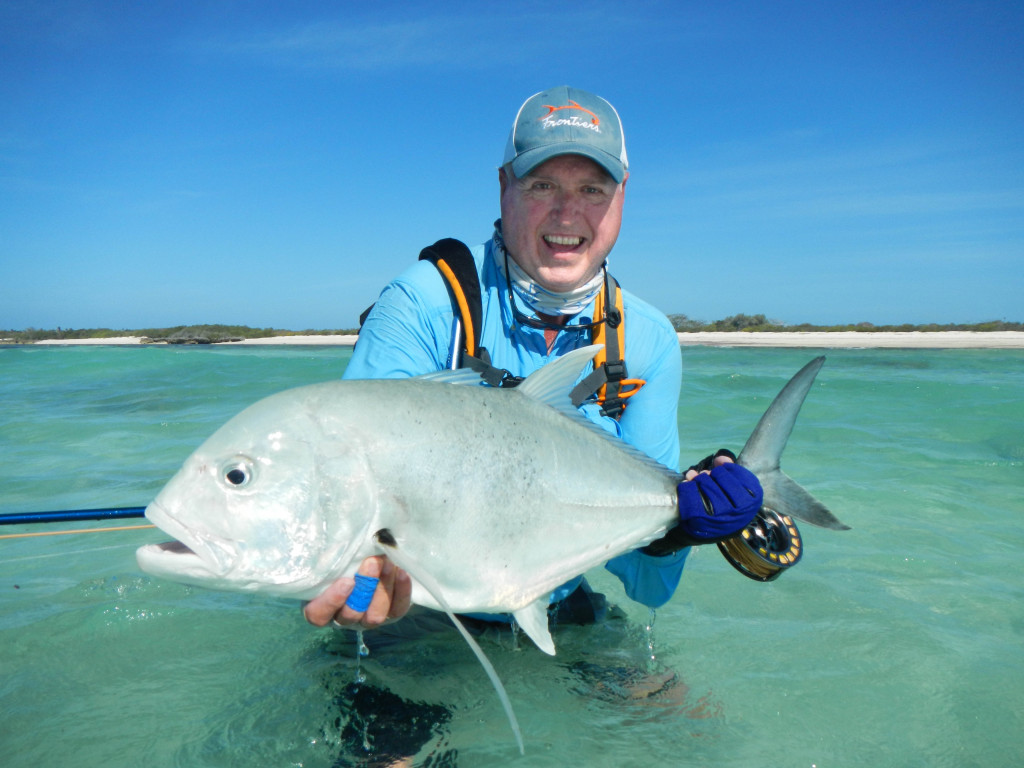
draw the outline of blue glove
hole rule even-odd
[[[710,474],[701,474],[692,480],[678,484],[678,505],[680,517],[679,529],[697,543],[706,543],[730,537],[738,533],[750,523],[763,504],[763,491],[757,477],[747,469],[736,463],[726,463],[712,469]]]

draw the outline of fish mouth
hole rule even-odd
[[[207,581],[224,576],[237,560],[237,549],[233,541],[194,530],[178,520],[156,501],[146,508],[145,516],[164,532],[172,536],[174,540],[140,547],[137,551],[137,560],[141,569],[148,573],[178,581]]]
[[[148,545],[172,556],[190,555],[197,556],[193,551],[180,541],[174,540],[151,545]]]
[[[145,545],[136,550],[136,559],[141,570],[151,575],[183,583],[205,583],[217,580],[219,574],[208,566],[202,558],[178,540],[155,544]]]

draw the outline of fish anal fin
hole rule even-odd
[[[536,645],[542,651],[552,656],[556,654],[555,646],[548,627],[548,603],[545,598],[534,602],[524,608],[514,611],[513,615],[517,623]]]

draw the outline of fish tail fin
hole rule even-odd
[[[759,477],[764,493],[764,506],[774,510],[779,513],[822,527],[834,530],[849,530],[850,526],[843,523],[826,507],[805,489],[779,469]]]
[[[817,374],[826,360],[821,356],[809,362],[785,385],[765,412],[744,446],[737,461],[758,476],[764,490],[764,505],[778,512],[819,526],[836,530],[848,530],[849,526],[844,524],[820,502],[780,469],[780,460],[800,410]]]

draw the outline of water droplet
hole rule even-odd
[[[648,623],[645,628],[649,661],[653,664],[656,660],[656,648],[654,628],[656,617],[656,610],[650,607]]]

